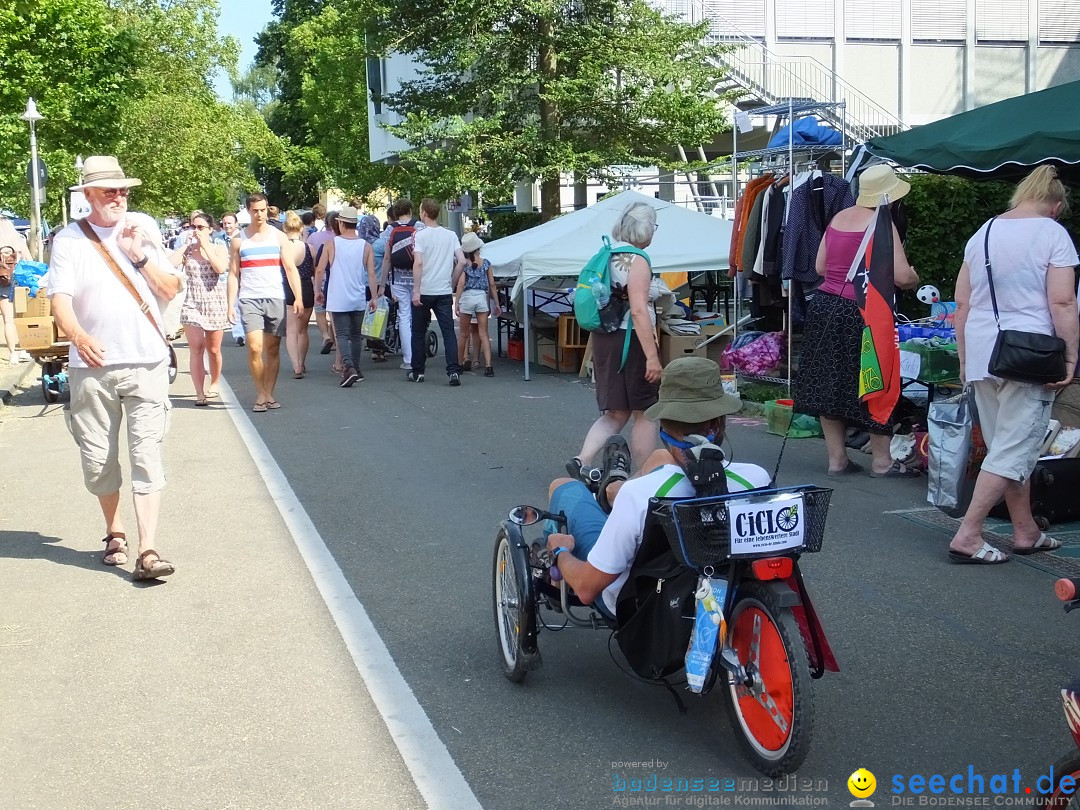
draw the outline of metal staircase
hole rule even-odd
[[[859,143],[874,137],[893,134],[910,128],[898,118],[847,83],[828,67],[812,57],[800,56],[779,56],[719,14],[709,0],[662,0],[657,3],[663,10],[696,24],[708,22],[708,42],[729,46],[719,59],[727,75],[726,83],[717,88],[719,92],[734,89],[742,90],[745,96],[736,104],[743,109],[783,104],[789,101],[844,102],[843,114],[823,110],[819,116],[836,127],[844,129],[849,143]]]

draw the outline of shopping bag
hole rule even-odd
[[[389,305],[386,297],[380,297],[377,302],[375,310],[368,310],[365,314],[362,325],[361,334],[365,337],[380,341],[384,339],[389,315]]]
[[[928,502],[952,517],[962,517],[969,506],[979,472],[988,451],[980,430],[973,389],[967,387],[961,394],[947,400],[932,403],[929,408],[928,425],[929,444],[928,457]]]

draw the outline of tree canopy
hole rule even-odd
[[[210,88],[217,70],[235,73],[238,47],[234,39],[218,35],[218,0],[3,0],[0,4],[0,206],[25,214],[31,205],[24,171],[29,158],[28,125],[19,118],[30,96],[44,117],[37,125],[39,153],[49,170],[45,215],[54,222],[60,218],[60,200],[77,180],[76,155],[116,154],[127,174],[143,179],[132,206],[157,215],[203,208],[216,212],[235,204],[245,190],[257,186],[249,165],[255,158],[272,164],[285,162],[284,149],[251,105],[221,103]]]

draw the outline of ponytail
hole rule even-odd
[[[1068,210],[1068,192],[1065,186],[1058,178],[1058,172],[1056,168],[1050,165],[1042,165],[1033,170],[1017,187],[1010,201],[1010,208],[1015,208],[1019,205],[1027,202],[1062,203],[1062,214]]]

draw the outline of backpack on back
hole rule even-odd
[[[411,220],[407,223],[397,222],[393,225],[387,240],[387,249],[390,253],[391,268],[411,272],[413,267],[414,253],[414,243],[417,220]]]
[[[601,249],[592,256],[580,273],[575,290],[573,304],[574,314],[580,328],[589,331],[614,332],[620,328],[629,305],[624,298],[611,296],[610,263],[612,255],[618,253],[633,253],[641,256],[652,266],[648,256],[644,251],[632,246],[612,247],[609,237],[604,235]]]

